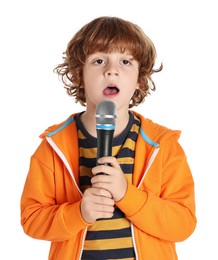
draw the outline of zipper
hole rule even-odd
[[[73,172],[66,158],[62,152],[57,146],[54,141],[53,141],[51,137],[46,137],[46,138],[48,142],[54,150],[59,156],[67,169],[70,174],[71,177],[78,191],[81,195],[82,197],[82,193],[77,184],[75,178],[73,174]],[[87,231],[87,228],[85,228],[85,229],[82,236],[81,241],[82,239],[82,244],[80,252],[79,258],[80,260],[82,255],[84,244],[84,243]]]
[[[81,195],[82,197],[82,193],[77,184],[71,168],[66,158],[62,152],[55,143],[52,139],[51,137],[46,137],[46,138],[48,142],[54,150],[59,156],[66,167],[71,176],[72,179],[77,189]]]
[[[86,227],[83,234],[82,239],[82,245],[80,251],[79,260],[81,260],[82,255],[84,246],[84,243],[87,231],[88,228]]]
[[[136,243],[135,239],[134,228],[133,224],[131,222],[131,231],[132,235],[133,247],[135,254],[135,260],[138,260],[138,256]]]
[[[148,165],[144,173],[142,178],[141,179],[140,183],[138,184],[137,189],[139,189],[146,175],[152,164],[158,153],[160,148],[155,148],[153,153],[149,160]],[[136,260],[140,259],[138,258],[137,247],[135,239],[134,228],[134,226],[131,222],[131,229],[132,235],[133,245],[135,253]]]
[[[158,153],[160,148],[155,148],[153,153],[149,160],[148,165],[144,173],[143,177],[142,177],[140,182],[137,187],[138,188],[140,187],[146,175],[152,164]]]

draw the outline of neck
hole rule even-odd
[[[115,137],[122,133],[126,127],[129,121],[129,113],[127,110],[127,113],[123,114],[124,113],[119,114],[118,112],[116,122],[114,135]]]

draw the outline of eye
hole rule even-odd
[[[104,63],[104,60],[102,59],[98,59],[94,61],[94,64],[100,65]]]
[[[125,59],[123,59],[122,62],[122,64],[127,65],[131,65],[131,62],[129,60]]]

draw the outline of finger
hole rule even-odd
[[[106,175],[110,175],[112,171],[113,170],[111,166],[103,165],[99,165],[97,166],[93,168],[92,167],[92,171],[93,175],[99,175],[100,177]],[[103,173],[105,174],[102,174]]]
[[[112,156],[104,156],[106,157],[102,157],[98,159],[98,163],[101,164],[108,164],[114,167],[119,167],[119,164],[116,158]]]
[[[95,212],[95,215],[96,219],[100,219],[103,218],[107,219],[108,218],[112,218],[114,214],[113,212]]]
[[[114,204],[115,203],[113,199],[105,197],[100,196],[96,196],[96,197],[94,202],[97,208],[97,204],[100,208],[100,212],[101,210],[104,211],[108,211],[105,209],[109,208],[109,209],[113,208]]]
[[[108,190],[104,189],[100,188],[102,187],[97,188],[99,187],[91,187],[93,188],[89,188],[89,193],[90,191],[92,195],[104,197],[108,198],[112,198],[112,196],[111,194]]]
[[[96,204],[94,210],[95,212],[99,212],[103,213],[101,212],[109,213],[113,213],[114,211],[114,207],[109,205],[106,205]]]
[[[94,176],[91,178],[92,187],[94,187],[93,185],[97,183],[109,183],[111,182],[109,174],[99,175],[98,174]]]

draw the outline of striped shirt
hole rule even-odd
[[[119,208],[115,208],[113,217],[109,219],[99,219],[91,226],[88,229],[84,244],[84,248],[82,256],[82,260],[89,260],[93,259],[97,260],[110,259],[120,259],[131,260],[135,259],[130,223],[128,219],[126,219],[124,213]],[[137,138],[140,125],[140,122],[138,118],[130,112],[129,121],[127,126],[121,134],[113,139],[112,156],[116,157],[128,181],[132,184],[132,175],[134,166],[135,144]],[[89,134],[84,127],[80,119],[81,114],[77,114],[76,121],[78,131],[80,156],[79,158],[80,180],[80,188],[82,192],[87,186],[91,186],[91,179],[92,175],[91,170],[96,165],[97,145],[97,139]]]

